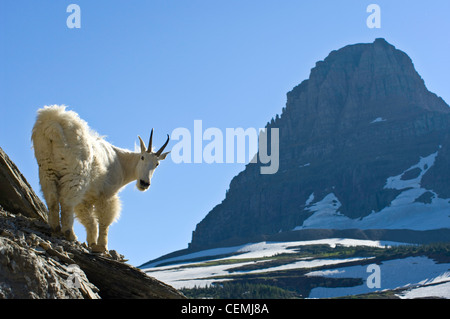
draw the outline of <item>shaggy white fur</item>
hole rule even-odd
[[[162,153],[169,140],[169,135],[165,144],[156,152],[152,151],[152,131],[148,148],[139,136],[141,152],[133,152],[113,146],[88,127],[87,123],[80,118],[76,112],[66,110],[66,106],[53,105],[44,107],[38,111],[37,119],[32,131],[32,138],[35,154],[39,167],[39,175],[42,191],[49,210],[49,224],[56,233],[61,230],[68,240],[76,240],[76,236],[73,230],[74,213],[79,221],[85,226],[87,234],[87,242],[93,251],[100,252],[107,251],[108,231],[109,226],[119,217],[121,207],[118,192],[125,185],[135,180],[137,188],[141,191],[147,190],[155,168],[159,165],[159,161],[165,159],[169,152]],[[61,208],[61,226],[59,212]]]

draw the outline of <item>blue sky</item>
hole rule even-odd
[[[57,0],[24,1],[0,0],[0,145],[17,165],[40,196],[37,165],[31,147],[30,136],[37,109],[45,105],[64,104],[76,112],[111,143],[120,147],[134,149],[139,134],[147,142],[151,127],[155,129],[154,142],[158,147],[175,128],[184,127],[193,131],[194,120],[202,120],[203,128],[262,128],[271,118],[280,113],[286,101],[286,93],[309,76],[310,69],[331,51],[352,43],[371,42],[381,36],[410,56],[429,89],[449,102],[450,44],[448,35],[450,30],[450,1],[388,1],[214,0],[140,0],[128,1]],[[121,192],[123,208],[120,220],[111,226],[109,247],[125,255],[134,266],[178,249],[186,248],[196,224],[217,204],[221,202],[232,178],[244,168],[244,164],[175,164],[169,156],[156,171],[149,191],[140,194],[131,184]],[[66,7],[73,2],[81,7],[81,29],[68,29]],[[368,29],[366,7],[373,2],[381,7],[381,29]],[[80,240],[85,241],[84,228],[78,224],[75,229]],[[168,150],[177,142],[171,141]]]

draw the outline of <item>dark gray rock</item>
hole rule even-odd
[[[47,221],[47,216],[48,212],[46,207],[32,189],[24,177],[13,162],[9,158],[5,152],[0,147],[0,202],[4,209],[14,213],[17,212],[23,215],[45,221]]]

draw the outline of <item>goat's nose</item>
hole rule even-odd
[[[140,185],[144,188],[148,188],[150,185],[151,184],[144,181],[145,180],[140,179]]]

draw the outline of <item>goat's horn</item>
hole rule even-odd
[[[153,128],[152,128],[150,136],[149,143],[147,151],[149,153],[151,153],[152,149],[152,142],[153,132]]]
[[[170,136],[169,138],[169,134],[167,134],[167,139],[163,146],[156,152],[156,156],[160,156],[162,152],[165,148],[169,142]]]

